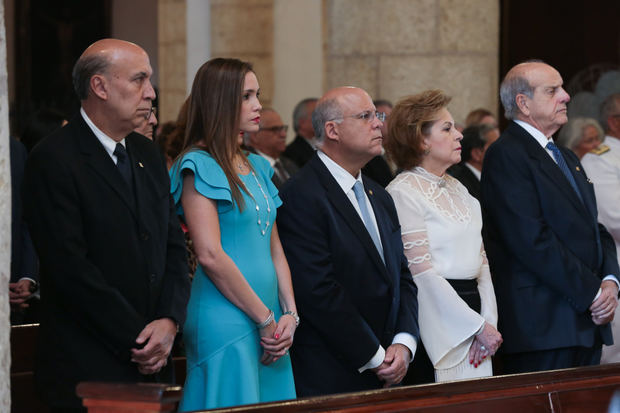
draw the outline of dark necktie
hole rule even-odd
[[[583,199],[572,174],[569,169],[558,147],[551,141],[547,143],[546,147],[552,152],[553,156],[561,170],[567,179],[577,195],[583,204]]]
[[[353,187],[353,190],[360,209],[364,224],[376,248],[380,255],[382,260],[384,261],[384,256],[382,247],[379,239],[379,235],[372,222],[365,200],[363,185],[360,181],[356,181]]]
[[[287,181],[290,177],[290,176],[283,166],[281,162],[279,160],[275,160],[275,162],[273,166],[274,170],[274,171],[278,176],[281,182],[283,182]]]
[[[119,171],[127,184],[129,188],[133,190],[133,184],[131,167],[130,162],[126,148],[120,143],[117,143],[114,154],[117,158],[117,166]]]

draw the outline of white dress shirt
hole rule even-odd
[[[82,116],[86,123],[100,142],[115,164],[118,162],[117,158],[114,154],[115,149],[117,143],[121,143],[126,148],[125,139],[124,137],[120,142],[117,142],[100,130],[90,119],[87,115],[83,108],[80,108],[80,112]]]

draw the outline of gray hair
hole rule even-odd
[[[523,94],[533,99],[534,92],[534,88],[531,86],[526,78],[520,75],[513,75],[509,77],[505,77],[500,86],[500,99],[505,111],[505,117],[510,120],[514,120],[519,113],[519,109],[516,103],[516,98],[518,94]]]
[[[315,134],[315,143],[320,146],[325,142],[325,123],[329,121],[337,121],[339,124],[343,118],[343,112],[337,99],[328,99],[318,103],[312,115],[312,123]]]
[[[311,97],[312,98],[307,98],[300,101],[295,107],[293,113],[293,129],[297,135],[299,130],[299,125],[302,120],[312,115],[308,112],[307,108],[309,104],[317,101],[317,98]]]
[[[79,58],[74,66],[72,73],[72,77],[74,89],[79,99],[84,100],[88,98],[90,87],[90,81],[93,75],[105,73],[111,64],[108,58],[98,54],[83,56]]]
[[[607,120],[610,116],[619,114],[618,111],[619,107],[618,103],[620,100],[620,93],[615,93],[606,97],[601,104],[599,113],[600,123],[606,133],[609,131],[609,126]]]
[[[593,126],[598,132],[600,141],[602,142],[604,138],[604,134],[603,130],[597,121],[594,118],[580,117],[569,119],[566,125],[563,126],[558,135],[557,143],[566,147],[572,150],[579,145],[583,137],[583,133],[586,127]]]

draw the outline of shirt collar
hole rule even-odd
[[[320,150],[318,150],[317,153],[320,159],[325,165],[331,174],[337,182],[342,189],[345,194],[352,190],[354,184],[359,180],[363,184],[361,172],[362,171],[358,172],[358,176],[354,177],[347,171],[330,158],[330,157]]]
[[[476,176],[479,181],[481,180],[481,172],[468,162],[465,162],[465,166]]]
[[[515,118],[514,122],[516,123],[526,130],[542,147],[546,149],[546,145],[551,141],[552,143],[553,141],[552,137],[548,138],[540,131],[533,126],[528,123],[521,120],[516,120]]]
[[[255,149],[257,153],[258,154],[265,158],[269,163],[271,167],[273,167],[275,163],[276,160],[270,156],[261,151],[257,149]]]
[[[86,123],[103,146],[108,154],[114,159],[113,155],[116,148],[117,142],[100,130],[92,121],[87,115],[83,108],[80,108],[80,112],[83,118]],[[125,138],[124,137],[120,142],[125,147]]]

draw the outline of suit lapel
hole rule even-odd
[[[584,205],[566,177],[557,164],[551,158],[544,148],[525,130],[515,123],[512,123],[508,128],[513,128],[512,132],[520,138],[529,156],[537,162],[540,169],[552,182],[554,187],[559,188],[575,207],[582,212],[586,212]]]
[[[321,183],[326,188],[327,197],[334,207],[334,208],[347,224],[351,230],[363,245],[367,253],[385,278],[392,284],[392,281],[372,239],[369,234],[362,220],[348,198],[316,153],[310,161],[310,162],[317,174]],[[377,214],[375,214],[379,228],[384,225],[381,225]],[[384,236],[380,228],[381,239],[383,243]],[[373,203],[373,209],[375,208]]]
[[[85,163],[89,167],[105,181],[118,196],[122,199],[136,219],[135,203],[133,195],[129,187],[124,180],[113,161],[102,145],[83,119],[81,115],[77,115],[73,121],[77,123],[77,134],[76,136],[80,150],[85,159]]]

